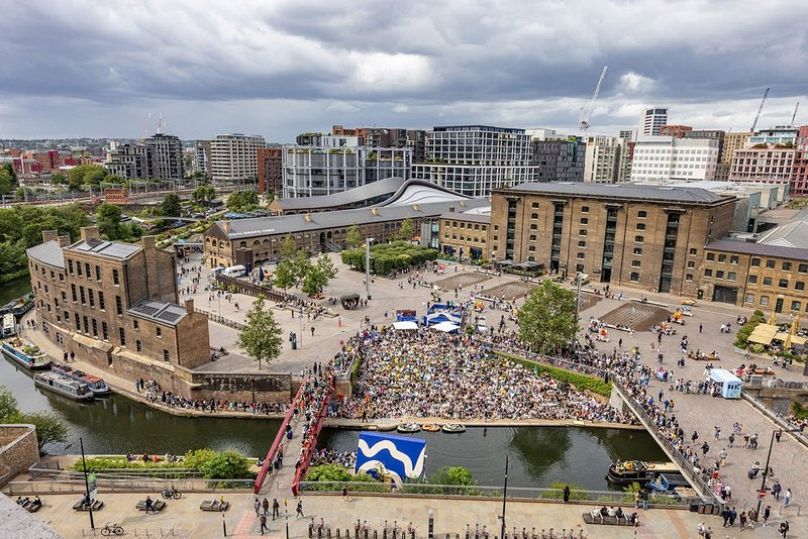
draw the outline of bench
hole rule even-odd
[[[166,503],[161,500],[154,500],[152,503],[152,507],[155,512],[161,512],[166,507]],[[137,502],[136,506],[137,510],[146,512],[146,500],[142,500]]]
[[[637,519],[632,524],[626,516],[620,518],[612,516],[600,516],[602,515],[593,516],[592,513],[583,513],[583,519],[586,524],[608,525],[627,526],[639,526],[639,519]]]
[[[77,511],[89,511],[90,507],[86,504],[84,498],[82,498],[73,505],[73,509]],[[104,507],[104,502],[98,500],[94,500],[92,504],[92,511],[98,511]]]
[[[209,500],[207,501],[203,501],[200,506],[200,510],[207,512],[224,512],[228,510],[230,505],[228,501]]]

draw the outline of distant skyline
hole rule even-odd
[[[0,0],[4,23],[0,41],[0,138],[139,137],[155,133],[160,115],[167,122],[164,131],[190,140],[231,132],[263,135],[269,142],[292,142],[299,131],[327,131],[332,125],[425,128],[444,124],[489,124],[513,127],[546,127],[576,134],[579,109],[588,103],[603,65],[610,67],[591,122],[590,134],[616,135],[619,129],[636,128],[643,107],[668,106],[670,123],[745,132],[751,125],[766,86],[772,89],[758,127],[789,124],[797,100],[802,102],[796,124],[808,124],[808,31],[808,2],[734,0],[536,1],[393,2],[370,0],[341,3],[323,0],[230,1],[194,0],[27,1]]]

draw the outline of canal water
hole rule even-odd
[[[532,427],[493,427],[489,428],[470,428],[462,434],[420,432],[409,436],[426,440],[425,472],[427,477],[443,466],[458,465],[468,468],[479,485],[490,486],[502,486],[506,454],[510,455],[509,487],[547,487],[556,482],[569,483],[590,490],[606,490],[611,489],[605,478],[610,463],[617,459],[626,460],[633,459],[655,461],[668,461],[667,457],[646,431],[602,428]],[[325,428],[319,439],[319,445],[341,451],[356,450],[359,432]]]
[[[4,283],[0,283],[0,307],[11,301],[19,298],[31,292],[30,278],[27,276]]]

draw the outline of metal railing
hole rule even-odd
[[[764,404],[762,401],[745,391],[742,391],[741,397],[768,418],[784,431],[789,431],[800,427],[792,422],[785,417]],[[790,435],[805,446],[808,447],[808,436],[803,432],[797,431],[795,432],[789,432]]]
[[[212,321],[240,331],[244,329],[246,326],[239,322],[230,319],[199,308],[194,308],[195,312],[202,314],[208,317],[208,319]]]
[[[222,492],[245,491],[250,490],[254,480],[246,479],[192,479],[166,480],[145,478],[129,479],[111,479],[98,477],[97,484],[100,492],[160,492],[171,485],[181,492]],[[82,479],[55,478],[47,481],[38,481],[12,482],[7,485],[8,495],[31,495],[76,493],[80,494],[85,492],[86,486],[82,475]]]
[[[190,537],[190,531],[185,529],[167,528],[148,529],[123,527],[125,536],[142,537]],[[82,537],[95,537],[102,536],[102,525],[94,529],[82,529]]]
[[[393,489],[390,484],[377,482],[342,482],[300,481],[300,492],[327,492],[339,494],[346,488],[350,494],[369,493],[394,496],[402,495],[451,496],[501,499],[503,495],[503,486],[486,486],[440,485],[414,482],[401,484]],[[635,503],[636,493],[632,491],[575,490],[570,491],[570,501],[609,503],[631,505]],[[531,500],[563,500],[563,490],[553,488],[508,487],[508,498]],[[672,495],[651,494],[650,505],[682,507],[702,500]]]

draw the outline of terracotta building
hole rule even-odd
[[[271,191],[278,195],[282,189],[282,147],[258,148],[258,193],[263,194],[267,191]]]
[[[730,232],[735,205],[735,197],[719,195],[697,188],[597,184],[527,183],[508,189],[495,189],[492,196],[490,241],[491,259],[502,264],[535,263],[549,272],[570,278],[579,273],[587,274],[592,281],[617,286],[633,286],[656,292],[695,295],[698,287],[697,272],[703,256],[704,245],[713,238],[719,238]]]

